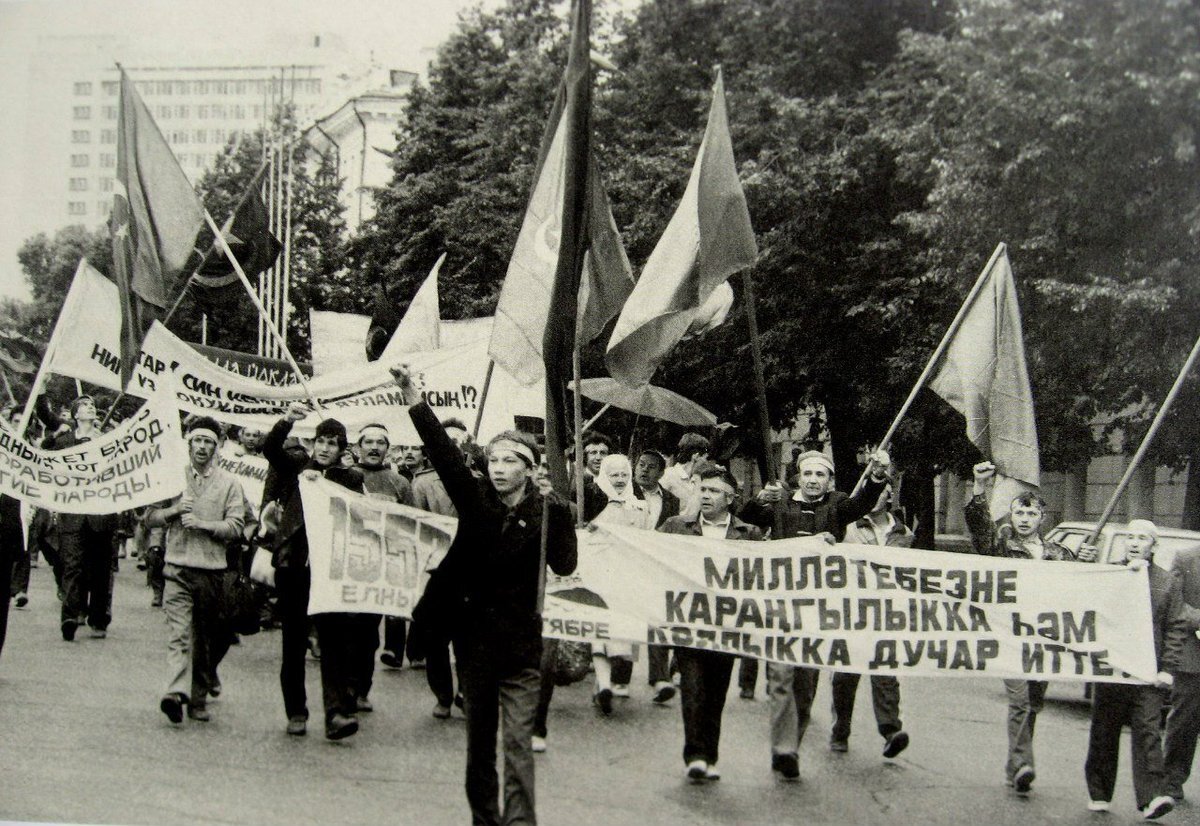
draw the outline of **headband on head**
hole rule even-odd
[[[835,472],[833,462],[825,454],[818,451],[806,451],[798,456],[796,462],[797,469],[801,468],[806,462],[814,462],[823,466],[832,474]]]
[[[378,423],[370,423],[360,428],[358,437],[359,443],[364,438],[368,431],[373,429],[382,431],[384,438],[388,441],[390,447],[390,435],[385,425]]]
[[[217,434],[210,429],[203,427],[197,427],[187,432],[186,439],[189,443],[195,436],[206,436],[212,439],[216,444],[220,441]]]
[[[490,455],[498,451],[507,451],[513,453],[521,458],[531,469],[537,465],[533,451],[530,447],[517,441],[508,439],[499,439],[488,445],[488,453]]]

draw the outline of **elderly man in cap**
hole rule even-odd
[[[59,545],[63,597],[61,616],[61,632],[64,640],[73,641],[77,627],[85,622],[90,626],[92,638],[105,638],[111,619],[112,594],[117,551],[115,537],[118,520],[117,514],[99,515],[63,514],[53,514],[52,521]],[[90,396],[81,395],[70,406],[74,427],[48,438],[43,446],[54,451],[64,449],[101,436],[95,402]],[[39,402],[39,417],[45,421],[45,415]]]
[[[238,480],[213,462],[219,443],[219,426],[212,418],[200,417],[189,422],[185,433],[189,454],[184,493],[168,506],[149,510],[144,518],[149,528],[166,527],[164,607],[170,634],[167,648],[172,677],[159,707],[172,723],[181,723],[185,704],[189,718],[203,723],[211,719],[205,703],[213,686],[208,683],[215,676],[219,598],[222,587],[222,574],[227,568],[226,544],[239,538],[245,520],[244,495]]]
[[[887,484],[890,459],[882,449],[871,455],[867,479],[852,496],[835,489],[834,463],[823,453],[808,450],[797,457],[799,488],[789,497],[778,483],[768,484],[742,511],[742,518],[764,528],[773,527],[778,509],[783,531],[772,539],[822,535],[831,543],[844,540],[846,526],[869,513]],[[817,685],[818,671],[812,668],[767,664],[767,677],[771,708],[771,737],[772,769],[785,781],[799,778],[799,748],[809,720]],[[894,757],[908,742],[903,740],[885,745],[885,755]]]
[[[686,777],[694,783],[720,780],[718,763],[722,715],[735,657],[725,652],[680,647],[675,650],[681,674],[681,704],[684,727],[684,757]],[[666,533],[736,540],[761,540],[763,536],[760,529],[737,518],[731,512],[737,489],[736,479],[726,468],[707,464],[699,472],[699,512],[695,515],[677,515],[666,520],[657,530]]]
[[[474,824],[536,823],[532,739],[539,693],[542,648],[539,588],[543,528],[546,532],[546,562],[559,576],[574,572],[578,548],[569,506],[552,494],[543,498],[532,479],[540,457],[533,437],[514,431],[503,432],[488,443],[488,480],[477,479],[462,461],[461,454],[427,404],[414,389],[407,366],[393,367],[395,379],[428,455],[458,513],[460,526],[446,555],[432,575],[414,613],[414,624],[430,632],[449,632],[459,661],[467,722],[466,792]],[[500,804],[496,760],[497,732],[502,714],[504,722],[502,736],[505,761],[503,811]]]

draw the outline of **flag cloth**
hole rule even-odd
[[[353,368],[368,363],[366,341],[371,319],[367,316],[358,314],[315,310],[310,309],[310,341],[313,373],[318,376]]]
[[[251,278],[271,267],[282,250],[282,243],[271,233],[269,215],[260,193],[262,168],[251,181],[235,209],[222,228],[222,233],[246,275]],[[191,289],[193,297],[208,312],[223,310],[245,299],[244,288],[226,255],[215,242],[206,254],[192,281]]]
[[[490,350],[493,360],[526,386],[542,378],[544,367],[542,355],[543,339],[550,313],[551,295],[563,237],[562,213],[567,184],[568,131],[570,66],[547,122],[535,175],[535,182],[499,299]],[[590,214],[583,224],[588,228],[580,242],[587,251],[584,273],[572,315],[577,317],[576,329],[582,343],[596,338],[619,311],[633,287],[633,275],[605,194],[598,165],[589,150],[586,156],[586,205]],[[590,65],[587,71],[590,97]]]
[[[929,387],[965,417],[967,437],[997,468],[990,509],[994,520],[1007,513],[1012,499],[1023,492],[1037,489],[1040,484],[1039,448],[1033,402],[1025,358],[1020,313],[1010,264],[1005,250],[1000,252],[984,276],[984,283],[947,348]]]
[[[438,259],[412,300],[407,310],[392,334],[380,358],[385,361],[391,361],[406,353],[437,350],[441,345],[440,322],[440,301],[438,283],[440,269],[446,258],[445,252]]]
[[[192,254],[197,234],[204,220],[204,212],[191,185],[128,76],[122,70],[120,85],[120,118],[118,122],[116,192],[110,221],[115,280],[120,290],[122,326],[121,349],[121,383],[128,383],[145,332],[158,315],[170,306],[178,293],[178,278]]]
[[[753,264],[758,252],[744,195],[737,173],[727,118],[722,74],[718,71],[706,130],[682,200],[646,264],[635,288],[624,306],[608,346],[606,361],[611,375],[631,387],[648,383],[660,364],[691,327],[700,309],[716,288],[736,272]]]

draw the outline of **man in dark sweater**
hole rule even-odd
[[[886,485],[890,460],[885,451],[878,451],[871,457],[868,477],[852,496],[836,490],[833,463],[824,453],[809,450],[797,458],[799,489],[785,499],[783,488],[775,482],[766,486],[753,501],[747,503],[740,514],[744,520],[765,529],[773,528],[776,522],[775,510],[781,510],[778,520],[784,530],[775,539],[823,534],[830,543],[843,540],[846,526],[870,512]],[[768,662],[767,677],[771,708],[771,737],[772,769],[786,780],[796,780],[799,775],[798,753],[809,719],[817,685],[818,671],[812,668],[786,666]]]
[[[532,477],[540,461],[536,444],[529,435],[507,430],[488,444],[488,480],[478,480],[469,470],[433,412],[414,389],[407,367],[399,366],[392,370],[429,458],[459,514],[459,528],[444,560],[433,573],[414,612],[414,624],[430,631],[448,631],[459,659],[468,729],[466,791],[475,824],[536,823],[532,737],[540,680],[539,667],[542,650],[539,586],[543,520],[547,518],[546,561],[554,572],[563,576],[575,570],[578,549],[569,506],[552,495],[547,499],[538,492]],[[495,744],[501,712],[505,720],[502,735],[506,769],[503,813],[500,806]]]

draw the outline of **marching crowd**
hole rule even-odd
[[[508,430],[480,447],[460,420],[439,421],[413,388],[406,367],[392,369],[422,444],[398,446],[384,425],[364,426],[352,445],[342,423],[325,418],[310,442],[290,435],[310,409],[297,403],[266,433],[248,427],[227,435],[214,419],[194,416],[183,425],[189,455],[183,495],[138,513],[89,516],[36,512],[29,518],[28,545],[22,536],[20,503],[0,496],[0,583],[18,610],[28,604],[29,567],[40,554],[52,567],[60,598],[62,638],[71,642],[84,625],[94,638],[104,638],[112,618],[113,574],[126,546],[133,549],[167,625],[167,663],[160,709],[172,724],[209,721],[208,699],[220,695],[219,665],[237,637],[226,618],[229,573],[248,573],[254,555],[270,555],[274,587],[260,586],[261,623],[280,630],[280,690],[287,735],[307,734],[306,662],[310,652],[319,659],[324,735],[333,741],[353,736],[368,711],[376,661],[395,669],[407,658],[424,666],[436,718],[447,719],[457,705],[467,717],[466,793],[475,824],[534,823],[534,754],[547,749],[547,720],[560,661],[583,657],[598,715],[613,714],[613,697],[629,696],[637,646],[610,641],[582,653],[580,644],[543,640],[539,601],[544,575],[570,575],[576,566],[575,506],[551,493],[539,442],[532,434]],[[891,501],[896,472],[885,452],[872,454],[863,483],[851,494],[837,490],[834,463],[822,452],[797,455],[791,485],[772,483],[747,499],[729,469],[709,460],[710,441],[698,433],[686,433],[671,457],[651,447],[626,457],[601,433],[588,433],[583,442],[584,522],[751,542],[803,536],[883,546],[911,546],[913,534]],[[1158,532],[1150,521],[1131,521],[1127,564],[1148,568],[1158,679],[1149,685],[1097,683],[1084,774],[1091,811],[1108,811],[1114,791],[1121,728],[1130,727],[1135,798],[1144,818],[1157,819],[1183,799],[1200,728],[1200,550],[1180,552],[1170,570],[1152,564]],[[408,620],[362,613],[307,613],[311,581],[300,479],[319,477],[364,495],[459,518],[457,533]],[[717,651],[649,645],[645,652],[651,701],[664,705],[680,695],[685,778],[696,784],[718,781],[722,713],[737,664],[740,696],[754,698],[758,660]],[[995,467],[977,464],[966,516],[975,554],[1092,563],[1095,548],[1070,549],[1043,538],[1045,503],[1033,493],[1016,497],[998,527],[989,516],[987,498]],[[782,782],[800,777],[799,751],[816,694],[818,670],[767,662],[770,768]],[[1034,731],[1047,683],[1006,679],[1008,752],[1003,774],[1016,793],[1028,794],[1035,780]],[[901,687],[893,675],[869,676],[872,705],[885,759],[896,758],[911,742],[900,717]],[[60,415],[39,403],[47,448],[63,449],[99,434],[96,403],[83,395]],[[226,439],[237,453],[263,456],[270,467],[261,502],[251,502],[237,479],[213,461]],[[860,674],[833,674],[831,751],[846,752]],[[503,794],[497,770],[497,733],[504,757]],[[0,647],[9,608],[0,600]]]

